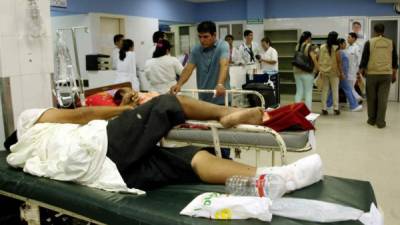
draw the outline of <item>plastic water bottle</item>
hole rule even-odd
[[[267,197],[271,199],[277,199],[281,197],[285,194],[286,190],[286,183],[285,179],[281,176],[276,174],[265,174],[257,177],[235,176],[229,177],[226,181],[225,189],[227,194],[239,196],[252,196]]]

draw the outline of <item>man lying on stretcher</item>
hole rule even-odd
[[[200,148],[191,146],[179,148],[163,148],[156,144],[176,125],[184,123],[186,119],[203,120],[218,120],[225,127],[231,127],[240,124],[261,124],[264,113],[262,108],[239,109],[215,105],[183,96],[163,95],[156,97],[142,105],[137,106],[139,98],[137,92],[125,92],[122,97],[122,101],[119,107],[91,107],[72,109],[33,109],[24,111],[18,119],[17,132],[18,141],[10,147],[11,153],[7,156],[7,161],[11,166],[23,168],[25,172],[35,175],[63,181],[71,181],[85,185],[111,191],[133,191],[127,187],[147,190],[169,184],[196,182],[200,181],[216,184],[223,184],[228,177],[235,175],[254,176],[258,174],[277,171],[277,168],[256,168],[232,161],[219,158]],[[278,168],[280,172],[290,173],[289,167]]]

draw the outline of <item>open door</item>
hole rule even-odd
[[[397,52],[399,55],[399,19],[395,17],[391,18],[385,17],[380,18],[379,17],[375,18],[371,18],[369,21],[370,29],[370,38],[374,36],[374,29],[373,29],[376,24],[380,23],[384,24],[385,28],[385,36],[391,39],[395,43]],[[399,75],[398,73],[398,78],[396,82],[392,84],[389,95],[389,100],[392,101],[400,101],[400,88]]]

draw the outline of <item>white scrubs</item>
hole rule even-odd
[[[118,48],[114,48],[111,56],[112,65],[112,69],[115,70],[117,69],[117,65],[119,60],[119,53],[120,49]]]
[[[261,59],[264,60],[272,61],[276,61],[276,63],[275,64],[271,64],[264,62],[261,63],[261,68],[264,73],[268,73],[270,74],[277,73],[279,70],[278,57],[278,53],[273,47],[269,47],[267,50],[262,53],[261,54]]]
[[[132,51],[128,51],[124,60],[123,61],[119,60],[118,59],[117,70],[117,77],[114,83],[116,84],[119,83],[127,82],[131,82],[133,90],[139,91],[140,89],[140,85],[139,80],[137,76],[136,69],[136,57],[135,52]]]
[[[261,52],[258,44],[254,42],[252,42],[251,47],[251,51],[250,48],[244,43],[242,43],[239,47],[239,52],[240,56],[239,63],[245,64],[245,65],[253,63],[255,63],[256,62],[251,60],[250,52],[252,51],[254,55],[254,60],[256,60],[256,55],[259,55]]]
[[[157,58],[153,58],[147,61],[145,67],[145,75],[151,86],[149,91],[154,91],[159,93],[164,94],[168,92],[172,86],[176,84],[176,75],[180,75],[183,69],[182,65],[177,58],[169,55],[167,55]]]
[[[347,52],[349,56],[349,74],[347,79],[348,79],[349,84],[352,88],[353,95],[354,95],[356,99],[360,100],[361,96],[357,93],[354,87],[357,80],[357,74],[361,60],[362,50],[359,44],[355,43],[354,43],[347,48]]]

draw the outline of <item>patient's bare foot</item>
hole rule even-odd
[[[243,109],[241,110],[235,111],[225,116],[220,119],[220,123],[226,128],[229,128],[239,124],[243,124],[260,125],[262,124],[263,120],[264,111],[263,108],[258,107],[256,108]]]

